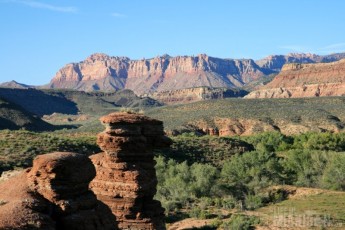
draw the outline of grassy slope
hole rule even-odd
[[[53,126],[41,120],[41,119],[26,111],[22,108],[21,107],[0,98],[0,129],[18,129],[22,128],[30,130],[40,131],[45,130],[52,130]]]
[[[148,110],[145,114],[163,121],[166,129],[172,129],[188,123],[192,121],[201,120],[208,122],[212,125],[212,119],[216,117],[229,118],[242,118],[268,120],[284,120],[290,122],[304,122],[315,121],[320,123],[325,122],[337,122],[337,119],[345,121],[345,97],[324,97],[322,98],[310,98],[288,99],[229,99],[209,101],[205,101],[182,105],[160,107]]]
[[[263,221],[263,225],[273,226],[276,225],[280,226],[301,227],[305,229],[309,229],[314,225],[320,229],[323,227],[328,227],[327,229],[345,229],[345,192],[339,192],[326,190],[307,188],[297,188],[297,195],[291,196],[288,200],[258,209],[257,212]]]
[[[243,141],[237,140],[232,138],[222,137],[215,137],[205,136],[201,137],[191,136],[179,136],[175,137],[171,137],[173,142],[169,149],[156,150],[156,155],[161,155],[167,158],[177,160],[175,161],[181,162],[186,161],[190,164],[197,162],[200,163],[209,163],[217,167],[221,167],[224,161],[229,159],[237,153],[241,153],[253,150],[253,146]]]
[[[68,90],[48,90],[26,89],[16,89],[0,88],[0,95],[8,101],[18,104],[28,111],[39,116],[48,115],[53,113],[70,114],[74,115],[79,113],[100,116],[120,107],[129,107],[142,108],[159,106],[160,104],[155,100],[148,98],[141,98],[137,96],[130,90],[121,90],[117,92],[110,93],[98,92],[87,92]]]
[[[256,224],[256,228],[261,230],[282,229],[290,230],[313,229],[322,229],[339,230],[345,228],[345,192],[338,192],[334,191],[308,188],[295,188],[300,195],[293,195],[288,199],[279,203],[269,205],[254,211],[242,211],[238,209],[221,209],[214,207],[208,207],[207,212],[215,214],[209,219],[198,219],[194,218],[188,219],[184,219],[187,217],[182,217],[181,219],[168,224],[169,228],[167,229],[172,229],[183,226],[186,229],[232,229],[226,227],[226,223],[229,223],[236,216],[254,216],[259,220],[259,224]],[[237,228],[240,229],[248,229],[246,228]]]
[[[96,144],[96,136],[85,133],[74,134],[60,133],[38,133],[20,130],[21,131],[14,131],[4,130],[0,132],[0,171],[11,169],[18,167],[27,167],[32,165],[32,160],[36,155],[57,151],[69,151],[87,154],[92,154],[100,151],[99,147]]]

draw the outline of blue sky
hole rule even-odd
[[[67,63],[82,61],[92,53],[101,52],[114,56],[126,56],[132,59],[149,58],[167,53],[173,56],[180,55],[193,55],[205,53],[211,56],[226,58],[246,58],[259,59],[271,54],[285,54],[291,52],[307,52],[321,54],[326,54],[345,51],[345,31],[344,27],[345,17],[345,1],[341,0],[281,0],[241,0],[236,1],[226,0],[105,0],[98,1],[64,0],[0,0],[0,50],[1,54],[0,67],[0,82],[15,80],[23,83],[37,85],[48,83],[58,70]]]

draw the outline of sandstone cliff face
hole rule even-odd
[[[287,64],[283,66],[281,73],[276,76],[273,81],[246,96],[246,98],[278,98],[301,97],[328,96],[340,96],[345,95],[345,59],[339,61],[330,63],[306,64]]]
[[[286,55],[271,55],[263,59],[256,61],[256,62],[262,69],[265,73],[280,72],[282,68],[285,64],[294,63],[313,63],[328,62],[332,62],[340,60],[344,58],[345,58],[345,53],[341,53],[322,56],[308,53],[307,54],[301,53],[290,53]]]
[[[218,99],[222,99],[232,97],[242,97],[248,93],[242,90],[234,90],[223,88],[196,87],[198,88],[190,88],[164,91],[148,94],[149,97],[168,105],[171,104],[180,104],[199,101],[204,100]]]
[[[89,182],[94,178],[96,173],[93,165],[90,160],[84,155],[75,153],[61,152],[57,152],[39,156],[33,161],[33,167],[4,182],[0,183],[0,199],[2,202],[0,210],[0,229],[58,229],[85,230],[117,229],[116,217],[111,213],[110,209],[97,199],[93,192],[88,189]]]
[[[113,113],[100,119],[102,123],[106,126],[106,130],[98,135],[97,144],[106,152],[91,156],[91,158],[96,168],[97,174],[90,186],[99,199],[108,205],[116,217],[120,229],[131,229],[142,230],[165,229],[164,218],[164,210],[161,206],[160,202],[152,199],[156,192],[157,181],[154,164],[152,148],[157,147],[170,146],[170,141],[164,137],[163,125],[161,121],[155,120],[142,115],[125,113]]]
[[[93,54],[84,61],[77,63],[69,64],[60,69],[47,87],[52,88],[70,88],[80,90],[106,90],[128,88],[139,94],[157,91],[169,90],[204,86],[217,87],[232,87],[241,86],[264,75],[263,73],[253,60],[235,60],[215,58],[203,54],[196,56],[182,56],[172,57],[165,55],[151,59],[133,60],[123,57],[111,57],[104,54]]]
[[[127,75],[127,71],[128,63],[129,59],[124,57],[110,57],[106,55],[97,53],[92,55],[85,60],[79,63],[74,63],[68,64],[57,72],[57,73],[49,85],[50,88],[69,88],[73,89],[90,91],[91,90],[97,90],[102,89],[107,90],[111,88],[114,89],[120,89],[124,88],[125,83],[125,79]],[[112,76],[112,78],[108,77]]]

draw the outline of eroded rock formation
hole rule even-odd
[[[149,59],[135,60],[131,60],[125,57],[113,57],[103,54],[93,54],[82,62],[69,64],[60,69],[52,80],[46,87],[53,88],[69,88],[86,91],[97,90],[132,89],[136,94],[141,94],[158,91],[162,91],[205,86],[212,87],[221,87],[230,88],[243,85],[264,75],[259,66],[251,59],[239,59],[241,60],[215,58],[202,54],[195,56],[182,56],[172,57],[165,55]]]
[[[265,75],[279,72],[285,63],[308,63],[331,62],[345,58],[345,53],[335,54],[323,56],[312,54],[301,54],[295,53],[284,55],[273,55],[255,62],[251,59],[226,59],[211,57],[204,54],[200,54],[196,56],[180,56],[172,57],[168,55],[164,55],[153,58],[137,60],[131,60],[126,57],[114,57],[103,54],[96,53],[81,62],[68,64],[59,70],[49,84],[44,87],[53,88],[69,88],[86,91],[99,90],[130,89],[141,95],[147,93],[176,90],[180,89],[200,87],[209,87],[216,88],[221,87],[228,88],[241,87],[259,79]]]
[[[153,200],[156,190],[157,182],[152,149],[158,147],[163,147],[171,145],[171,140],[164,136],[163,122],[137,114],[125,113],[113,113],[101,118],[101,122],[106,125],[106,130],[98,135],[97,144],[106,152],[94,155],[90,159],[84,155],[70,152],[58,152],[42,155],[35,158],[32,167],[5,181],[0,183],[0,229],[49,229],[92,230],[130,229],[144,230],[165,229],[164,216],[164,211],[159,201]]]
[[[190,88],[164,91],[148,94],[149,97],[157,100],[165,104],[180,104],[194,102],[204,100],[221,99],[233,97],[242,97],[248,93],[247,91],[241,90],[222,88],[198,87],[194,88]]]
[[[285,64],[294,63],[325,63],[337,61],[342,59],[345,58],[345,53],[338,53],[327,55],[322,56],[314,54],[306,53],[290,53],[286,55],[271,55],[260,60],[256,61],[257,65],[261,67],[263,72],[267,73],[276,72],[280,72],[282,68]]]
[[[345,58],[339,61],[330,63],[306,64],[287,64],[283,66],[282,70],[273,80],[273,81],[262,87],[258,90],[250,93],[244,98],[286,98],[307,97],[330,96],[341,96],[345,95]]]
[[[93,192],[88,189],[89,183],[94,177],[96,173],[92,162],[84,155],[75,153],[61,152],[56,152],[48,154],[37,156],[33,163],[33,167],[4,182],[0,183],[0,229],[55,229],[88,230],[117,229],[117,225],[115,217],[109,208],[97,199]]]
[[[96,168],[97,174],[95,178],[91,183],[91,188],[97,196],[98,199],[102,201],[110,207],[117,220],[120,229],[165,229],[164,218],[164,210],[161,206],[160,202],[152,199],[156,192],[157,180],[154,167],[155,163],[152,151],[153,147],[161,147],[170,145],[170,140],[164,136],[163,125],[161,121],[155,120],[138,114],[122,113],[113,113],[99,119],[106,126],[106,130],[98,135],[97,142],[104,152],[90,157]]]

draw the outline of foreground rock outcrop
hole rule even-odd
[[[162,122],[138,114],[120,113],[113,113],[100,119],[102,123],[106,126],[106,130],[98,135],[97,142],[104,152],[90,157],[96,168],[97,174],[90,186],[99,199],[109,206],[116,217],[120,229],[165,229],[164,218],[164,210],[161,206],[160,202],[152,199],[156,192],[157,180],[154,167],[155,163],[152,151],[153,147],[162,147],[170,145],[170,140],[165,138],[163,128]]]
[[[38,156],[33,163],[33,167],[4,182],[0,183],[0,229],[55,229],[88,230],[117,229],[117,225],[115,217],[109,208],[97,199],[93,192],[89,190],[89,183],[94,177],[96,173],[95,169],[91,161],[84,155],[75,153],[61,152],[57,152]]]
[[[339,61],[330,63],[306,64],[288,64],[284,65],[281,72],[269,83],[258,90],[250,93],[244,98],[282,98],[305,97],[332,96],[341,96],[345,95],[345,58]]]
[[[98,135],[97,143],[105,152],[91,156],[91,160],[86,155],[68,152],[58,152],[37,156],[33,163],[33,167],[22,172],[5,181],[0,183],[0,229],[46,229],[95,230],[130,229],[142,230],[165,229],[164,216],[164,210],[161,206],[160,202],[153,199],[156,192],[157,181],[152,149],[171,145],[171,140],[164,136],[163,122],[139,114],[123,113],[113,113],[99,119],[106,126],[106,130]]]

